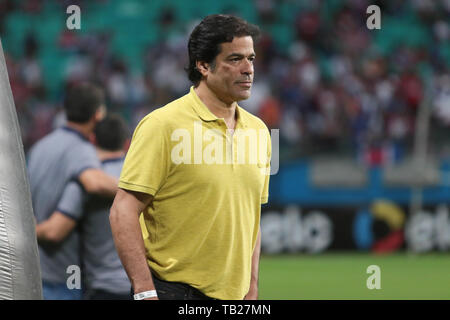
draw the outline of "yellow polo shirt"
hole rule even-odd
[[[136,127],[122,170],[119,184],[120,188],[154,195],[153,207],[149,207],[143,212],[141,222],[148,264],[152,271],[163,280],[188,283],[214,299],[242,299],[249,290],[251,271],[251,260],[259,229],[261,204],[268,202],[268,191],[271,148],[269,132],[263,121],[237,106],[237,121],[234,133],[230,134],[223,119],[218,118],[203,104],[191,86],[190,93],[148,114]]]

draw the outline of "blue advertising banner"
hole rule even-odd
[[[274,254],[290,252],[295,253],[303,252],[310,253],[319,253],[331,250],[362,250],[380,253],[388,253],[400,250],[409,250],[415,252],[426,252],[434,250],[448,251],[450,247],[450,217],[448,204],[440,204],[433,206],[427,206],[412,216],[407,206],[401,206],[389,200],[378,199],[366,206],[343,206],[329,207],[292,205],[267,207],[263,209],[261,222],[262,238],[262,252],[269,254]]]

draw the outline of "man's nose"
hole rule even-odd
[[[252,75],[254,71],[253,66],[253,62],[247,59],[245,59],[243,65],[243,67],[241,71],[244,74],[248,75]]]

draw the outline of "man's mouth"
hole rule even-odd
[[[250,81],[238,81],[237,84],[243,87],[250,88],[252,86],[252,82]]]

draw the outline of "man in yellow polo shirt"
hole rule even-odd
[[[256,299],[258,294],[258,271],[260,248],[260,206],[268,201],[270,137],[267,127],[262,121],[238,106],[236,102],[249,98],[253,79],[254,41],[259,35],[258,28],[237,17],[226,15],[212,15],[207,17],[193,30],[188,43],[189,59],[188,77],[195,84],[186,95],[147,115],[137,126],[121,173],[118,192],[111,209],[110,220],[116,248],[132,284],[135,299]],[[142,211],[142,218],[140,226],[139,218]]]

